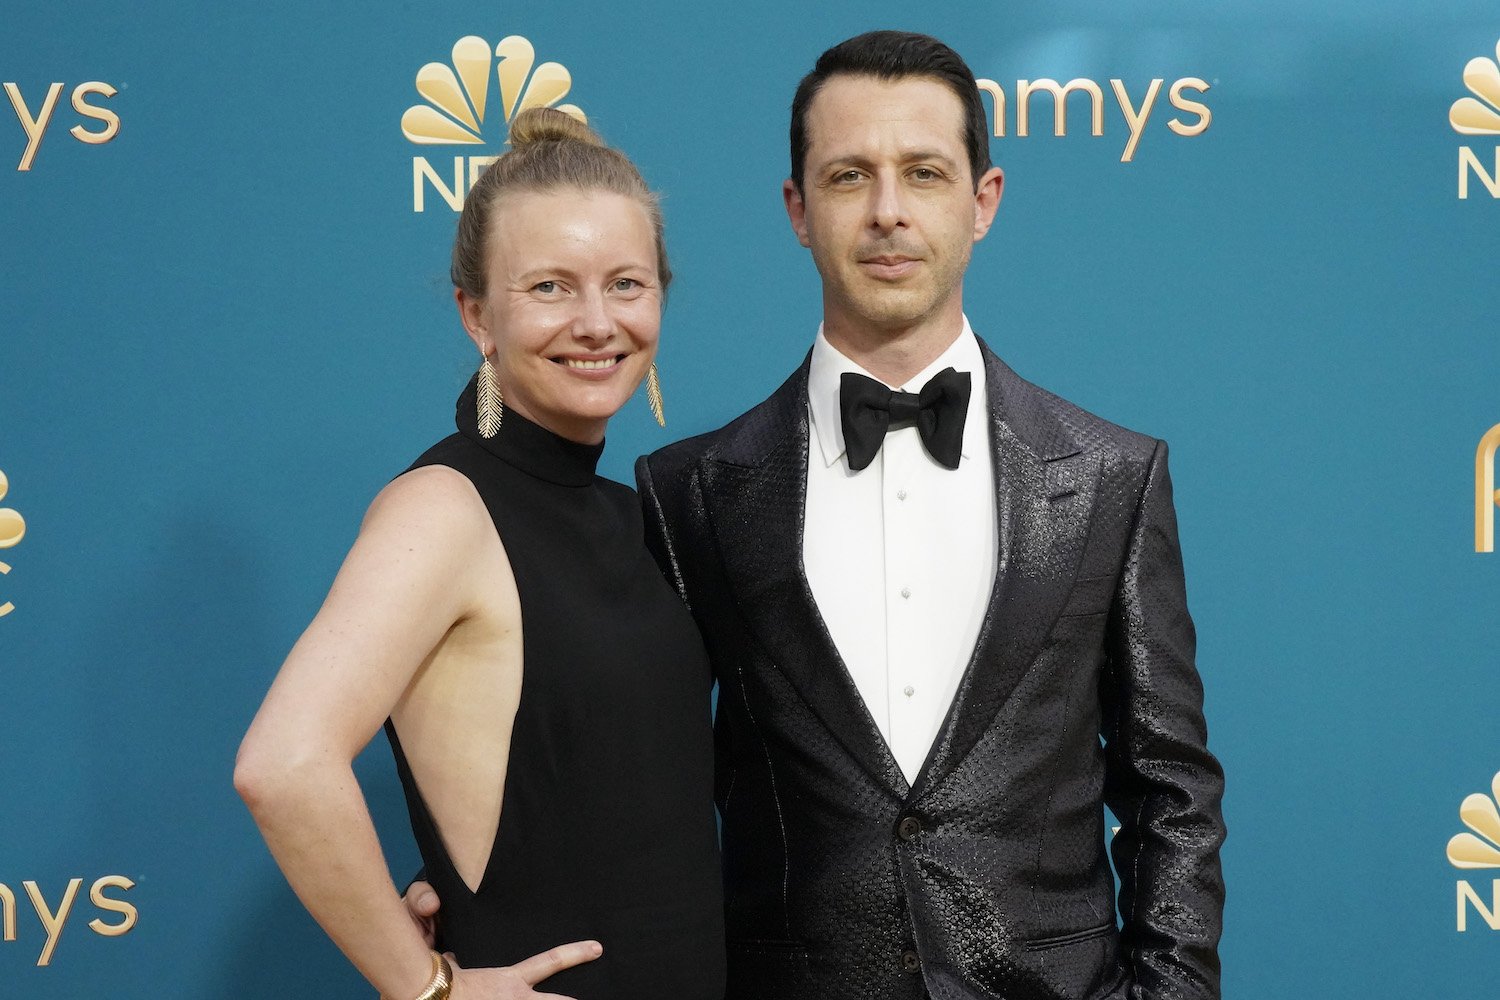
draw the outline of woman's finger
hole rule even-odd
[[[562,970],[597,959],[602,953],[602,945],[596,941],[579,941],[555,947],[516,964],[512,968],[529,985],[534,986]]]

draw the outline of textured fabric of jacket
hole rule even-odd
[[[998,569],[984,624],[959,690],[918,778],[909,786],[861,699],[816,608],[800,560],[809,432],[805,364],[770,399],[721,430],[662,449],[636,465],[649,544],[702,630],[720,687],[716,729],[716,797],[720,810],[732,1000],[1052,1000],[1092,998],[1217,998],[1223,885],[1220,869],[1222,771],[1208,751],[1164,443],[1114,426],[1020,379],[981,342],[986,363],[999,530]],[[1109,846],[1120,881],[1118,899],[1106,854],[1105,803],[1122,825]]]

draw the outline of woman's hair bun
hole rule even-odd
[[[529,144],[551,140],[560,141],[575,141],[593,145],[603,145],[601,138],[585,123],[565,112],[553,108],[539,107],[526,110],[515,116],[510,125],[509,141],[513,150]]]

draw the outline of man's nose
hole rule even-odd
[[[872,190],[872,198],[870,224],[884,234],[888,234],[898,228],[904,227],[907,223],[903,195],[898,177],[888,175],[877,178]]]

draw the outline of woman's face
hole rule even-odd
[[[653,360],[658,339],[662,299],[651,223],[644,208],[636,200],[613,192],[564,189],[557,192],[504,194],[492,210],[487,251],[487,296],[481,301],[455,293],[467,331],[483,353],[491,353],[505,406],[561,436],[584,443],[602,441],[607,421],[635,392]]]

